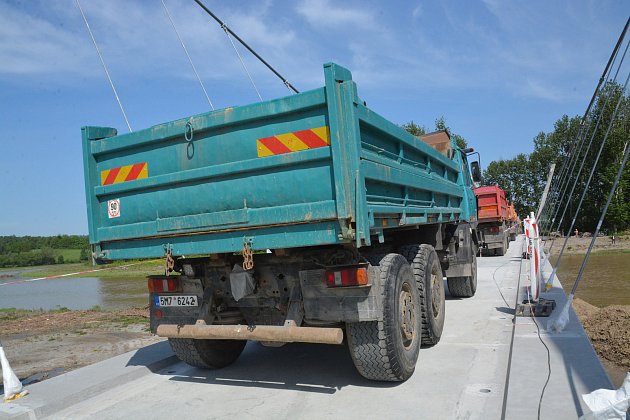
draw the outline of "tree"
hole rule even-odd
[[[447,130],[456,141],[457,146],[462,150],[467,148],[467,141],[460,135],[452,131],[447,125],[444,117],[442,116],[435,120],[435,131],[442,130]]]
[[[422,136],[426,134],[426,129],[424,126],[420,126],[416,125],[413,121],[410,122],[401,126],[401,127],[411,134],[417,137],[418,137]]]
[[[554,182],[559,182],[560,175],[569,158],[575,159],[575,166],[568,165],[568,181],[563,183],[564,196],[558,192],[547,199],[555,209],[559,208],[558,217],[567,209],[560,231],[567,231],[576,211],[579,200],[585,189],[591,170],[595,167],[583,204],[576,220],[576,227],[582,231],[593,231],[614,181],[626,147],[630,147],[630,95],[625,93],[623,87],[609,81],[602,88],[591,110],[582,123],[582,118],[563,116],[555,122],[553,132],[541,132],[533,138],[534,150],[530,155],[521,154],[512,159],[490,162],[483,176],[487,185],[497,184],[506,191],[508,198],[512,199],[518,212],[522,215],[535,210],[542,193],[550,166],[555,162],[556,168]],[[604,231],[617,232],[630,228],[630,165],[627,164],[602,227]],[[619,111],[613,121],[613,114],[619,102]],[[597,155],[602,144],[601,155],[596,166]],[[604,142],[608,130],[608,138]]]
[[[467,142],[462,136],[451,131],[451,130],[446,124],[445,120],[443,116],[442,116],[435,120],[435,127],[434,131],[446,130],[450,133],[451,137],[455,139],[456,143],[459,148],[463,149],[467,148]],[[401,127],[414,136],[419,137],[425,135],[428,131],[425,126],[419,126],[412,121],[401,126]]]

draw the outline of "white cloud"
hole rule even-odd
[[[555,86],[549,86],[543,81],[527,77],[525,80],[525,84],[518,89],[520,93],[526,96],[557,102],[561,102],[567,99],[567,93],[562,89]]]
[[[0,73],[11,76],[36,74],[44,72],[76,72],[77,67],[88,58],[89,50],[86,46],[79,44],[77,39],[72,33],[45,20],[40,18],[33,17],[6,4],[0,3]]]
[[[45,76],[61,83],[73,83],[76,78],[104,78],[99,60],[76,4],[67,0],[34,3],[29,10],[0,2],[0,78],[6,81],[20,83],[18,76]],[[160,1],[152,2],[131,2],[120,0],[101,2],[83,0],[81,4],[100,49],[115,81],[123,79],[145,78],[148,72],[155,78],[170,77],[190,79],[194,76]],[[240,64],[223,30],[200,8],[182,0],[165,0],[180,34],[203,78],[217,80],[234,80],[243,77]],[[257,2],[252,9],[225,13],[220,17],[242,38],[265,56],[268,51],[272,51],[276,63],[296,41],[292,28],[271,20],[267,14],[270,2]],[[250,72],[264,80],[269,79],[268,71],[257,65],[240,45],[239,50],[251,67]],[[42,17],[35,16],[37,6],[46,10]]]
[[[415,19],[417,19],[421,17],[423,13],[423,7],[422,3],[419,3],[412,11],[412,17]]]
[[[305,0],[298,5],[296,10],[300,14],[314,27],[335,27],[342,28],[346,25],[350,25],[356,27],[366,29],[374,28],[376,20],[373,14],[369,12],[367,7],[359,8],[342,7],[335,5],[329,0]]]

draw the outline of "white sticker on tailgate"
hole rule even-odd
[[[197,300],[197,296],[157,296],[157,299],[155,299],[156,306],[163,307],[171,307],[194,306],[198,306]]]

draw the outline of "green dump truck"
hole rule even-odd
[[[205,113],[119,136],[114,128],[86,127],[82,129],[89,235],[95,261],[164,257],[165,272],[148,278],[152,332],[168,338],[178,358],[200,368],[219,368],[235,362],[249,339],[276,346],[292,342],[340,344],[346,342],[357,370],[368,379],[399,382],[412,376],[420,347],[437,344],[443,331],[445,312],[444,276],[451,296],[472,297],[476,291],[477,217],[476,202],[466,155],[444,131],[425,143],[369,109],[359,96],[350,72],[337,64],[325,64],[325,87],[278,99]]]

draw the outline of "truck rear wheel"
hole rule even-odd
[[[179,359],[192,366],[200,368],[215,369],[225,367],[235,362],[242,352],[247,342],[244,340],[212,340],[196,339],[168,338],[169,342],[173,351]]]
[[[421,305],[422,323],[422,346],[433,346],[439,342],[444,327],[445,313],[445,294],[442,271],[436,251],[431,245],[425,244],[420,245],[413,245],[402,247],[400,252],[407,260],[411,266],[417,285]]]
[[[456,277],[452,277],[447,279],[447,281],[449,292],[453,297],[471,297],[475,294],[477,286],[477,267],[476,256],[473,252],[473,257],[471,265],[472,272],[472,276]]]
[[[383,321],[377,321],[346,323],[346,330],[350,354],[357,370],[364,378],[381,381],[404,381],[414,373],[421,342],[421,320],[420,303],[417,285],[411,268],[404,257],[398,254],[387,254],[380,262],[380,274],[383,309]]]

